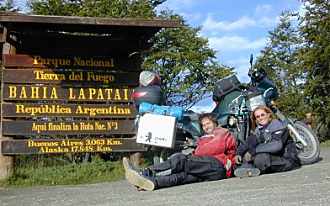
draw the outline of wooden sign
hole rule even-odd
[[[25,117],[29,118],[34,117],[77,117],[100,118],[110,118],[119,117],[134,118],[136,114],[136,108],[134,105],[120,104],[54,104],[56,103],[49,104],[37,103],[33,104],[23,103],[4,103],[2,106],[2,115],[4,118],[17,117]]]
[[[141,151],[146,151],[146,147],[140,144],[137,144],[135,138],[98,138],[92,139],[35,139],[13,140],[5,140],[1,141],[1,150],[2,154],[6,155],[25,154],[44,154],[67,153],[97,152],[118,152]]]
[[[32,100],[36,101],[39,100],[55,100],[78,101],[82,101],[105,102],[127,102],[131,101],[132,89],[126,88],[101,88],[91,87],[83,88],[67,87],[44,85],[28,85],[8,84],[4,84],[3,93],[3,99],[8,101],[13,100],[25,100],[23,101]]]
[[[108,70],[110,69],[114,71],[140,71],[140,62],[133,58],[129,58],[129,56],[104,57],[100,56],[94,56],[90,57],[82,56],[63,56],[65,57],[57,56],[49,56],[33,55],[17,54],[13,55],[9,54],[3,54],[3,63],[5,68],[43,68],[54,69],[58,68],[83,69],[89,69]]]
[[[137,86],[139,74],[135,72],[111,72],[95,70],[74,70],[52,69],[6,69],[3,72],[4,78],[4,82],[11,83],[32,83],[55,84],[83,84],[92,86],[102,84],[106,85],[129,86]]]
[[[51,118],[47,122],[47,118],[44,118],[39,121],[26,121],[22,120],[10,121],[4,120],[2,129],[3,131],[3,135],[19,135],[23,136],[38,135],[67,135],[90,134],[107,134],[105,135],[114,134],[135,134],[134,120],[117,120],[83,121],[74,120],[70,121],[69,120],[63,121],[51,121]]]
[[[114,67],[114,59],[111,57],[85,57],[87,58],[81,57],[44,57],[37,55],[20,55],[18,54],[14,55],[10,55],[6,54],[3,56],[4,60],[4,67],[43,67],[49,66],[54,68],[71,66],[92,67],[100,67],[109,68]]]

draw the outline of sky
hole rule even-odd
[[[167,8],[183,16],[189,25],[194,27],[201,26],[200,36],[208,38],[210,48],[217,50],[217,58],[220,63],[234,67],[240,80],[244,82],[248,81],[247,73],[249,66],[249,58],[251,53],[256,57],[265,46],[267,41],[268,32],[274,29],[279,21],[279,17],[284,10],[295,11],[299,11],[301,7],[301,3],[297,0],[167,0],[159,9]]]
[[[235,68],[238,78],[243,82],[249,82],[247,74],[249,67],[249,58],[252,53],[255,57],[259,55],[261,50],[266,46],[268,32],[274,29],[278,23],[281,12],[286,10],[293,11],[297,11],[301,10],[302,6],[299,0],[167,0],[156,9],[169,9],[182,16],[191,27],[202,27],[201,31],[199,35],[208,39],[210,48],[214,49],[219,63]],[[27,0],[14,0],[15,5],[23,9]]]
[[[187,23],[193,27],[202,27],[201,31],[199,35],[209,40],[209,47],[215,50],[217,59],[220,63],[229,66],[234,67],[237,75],[241,82],[248,82],[249,78],[247,74],[250,66],[249,61],[251,53],[255,58],[259,55],[261,50],[266,46],[268,36],[268,32],[273,30],[279,22],[279,17],[283,11],[292,11],[301,12],[302,8],[302,4],[297,0],[168,0],[157,8],[162,9],[167,8],[183,16]],[[193,107],[193,110],[200,112],[208,112],[213,109],[214,104],[210,98],[201,101]]]
[[[220,63],[229,66],[234,67],[238,78],[243,82],[248,82],[249,57],[252,53],[255,57],[259,55],[261,50],[266,46],[268,36],[268,32],[273,30],[279,21],[279,17],[283,11],[302,11],[302,3],[298,0],[167,0],[156,9],[169,9],[182,16],[191,27],[202,27],[201,31],[199,35],[209,40],[209,47],[215,50],[217,59]],[[207,105],[211,105],[209,100],[204,100],[196,107],[201,107],[202,110],[208,109]],[[26,0],[14,0],[15,4],[21,8],[24,7]]]

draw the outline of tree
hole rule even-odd
[[[116,17],[120,18],[125,17],[136,17],[151,18],[156,15],[153,10],[152,3],[157,5],[157,1],[137,0],[110,0],[112,1],[106,0],[31,0],[29,5],[32,10],[32,13],[36,14],[45,15],[79,16],[106,17]]]
[[[164,89],[169,105],[176,104],[174,105],[188,106],[193,104],[201,98],[209,91],[211,90],[214,82],[225,75],[231,73],[231,69],[222,66],[215,61],[215,51],[209,48],[207,40],[198,36],[199,28],[192,28],[185,24],[183,18],[170,12],[163,12],[158,16],[155,11],[155,7],[166,0],[97,0],[31,0],[30,4],[33,14],[52,15],[108,17],[115,17],[154,18],[156,17],[164,19],[177,19],[181,21],[183,25],[181,28],[167,29],[162,29],[152,40],[154,45],[150,52],[143,54],[145,58],[144,69],[155,70],[161,74],[164,84]]]
[[[301,19],[301,28],[300,26],[301,33],[304,38],[305,46],[301,51],[303,64],[308,70],[307,83],[305,92],[310,98],[310,103],[313,107],[313,111],[318,115],[319,121],[325,123],[326,127],[330,127],[330,76],[330,41],[329,43],[330,35],[330,5],[329,0],[304,0],[306,7],[306,13]]]
[[[278,102],[279,108],[289,114],[298,117],[302,117],[305,111],[309,109],[304,105],[304,95],[303,90],[306,73],[303,68],[301,63],[299,50],[302,44],[302,40],[299,36],[299,31],[295,24],[297,15],[289,12],[283,12],[280,18],[280,22],[274,30],[269,32],[269,41],[266,47],[261,51],[261,55],[257,60],[255,67],[258,69],[264,68],[267,73],[275,82],[280,94]]]
[[[13,10],[14,7],[13,0],[6,0],[0,3],[0,11],[9,11]]]
[[[163,84],[167,93],[166,97],[167,101],[167,104],[172,105],[190,106],[202,98],[210,91],[212,90],[214,82],[219,79],[231,73],[232,73],[231,69],[221,65],[215,61],[215,51],[208,47],[208,40],[198,36],[199,28],[192,28],[186,25],[182,17],[165,12],[161,14],[166,17],[178,19],[182,22],[183,28],[165,29],[158,33],[153,40],[154,45],[150,54],[145,60],[144,65],[145,69],[156,70],[164,79]]]

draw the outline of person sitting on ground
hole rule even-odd
[[[273,118],[271,109],[265,106],[258,106],[253,112],[252,118],[253,126],[256,127],[255,134],[248,137],[246,142],[239,145],[235,159],[237,164],[243,164],[234,171],[235,176],[240,177],[258,176],[260,174],[287,171],[298,167],[300,164],[297,154],[297,150],[295,144],[289,135],[289,132],[285,124],[279,120]]]
[[[231,176],[233,166],[236,152],[236,141],[230,132],[223,128],[217,126],[217,121],[212,114],[209,113],[200,115],[199,120],[205,134],[197,140],[197,146],[191,155],[186,155],[182,153],[176,153],[170,156],[167,160],[144,169],[140,172],[132,168],[131,164],[126,156],[123,159],[123,167],[124,165],[126,179],[132,184],[141,189],[148,190],[150,191],[156,189],[178,185],[202,181],[210,181],[223,179]]]

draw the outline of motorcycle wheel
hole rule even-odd
[[[314,132],[305,124],[303,122],[297,121],[294,124],[295,129],[297,130],[301,137],[305,140],[307,144],[305,147],[297,142],[298,152],[298,158],[299,158],[302,165],[309,164],[311,164],[319,160],[320,151],[320,147],[318,139]]]

